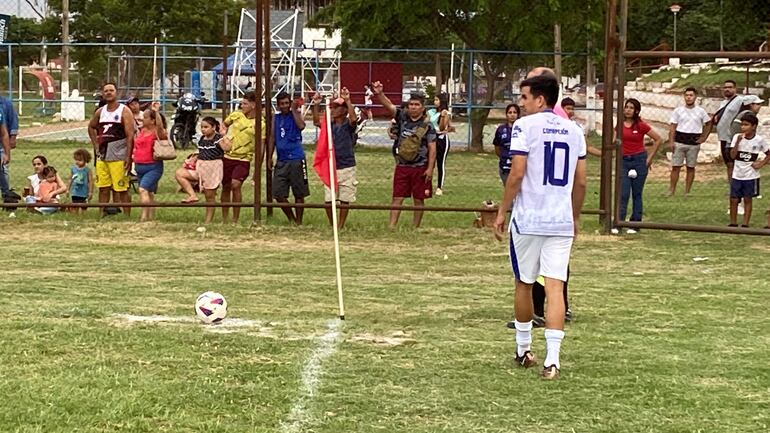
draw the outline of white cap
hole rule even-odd
[[[766,102],[758,96],[756,95],[746,95],[748,96],[744,96],[743,104],[760,104],[764,102]]]

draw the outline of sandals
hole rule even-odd
[[[183,200],[182,201],[183,204],[190,204],[198,202],[200,200],[196,197],[192,198],[193,197],[189,197]]]

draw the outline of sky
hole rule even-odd
[[[39,18],[39,16],[35,13],[33,8],[30,4],[35,5],[35,9],[42,13],[46,10],[46,0],[29,0],[29,3],[25,0],[0,0],[0,14],[15,16],[19,16],[23,18]],[[10,25],[13,25],[12,21]]]

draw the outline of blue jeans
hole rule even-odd
[[[10,182],[9,175],[8,164],[0,164],[0,192],[4,198],[9,194],[10,190]],[[4,153],[4,149],[0,146],[0,158]]]
[[[621,192],[619,216],[621,221],[625,221],[627,212],[629,197],[633,199],[632,208],[632,213],[630,221],[642,221],[643,207],[643,190],[648,173],[648,169],[646,163],[647,155],[646,151],[635,155],[623,156],[622,162],[621,181]],[[637,177],[633,179],[629,178],[628,173],[632,169],[637,171]]]

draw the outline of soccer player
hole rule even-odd
[[[557,379],[560,373],[559,351],[564,332],[565,305],[562,297],[573,240],[578,228],[579,216],[584,200],[586,185],[586,144],[581,130],[575,123],[554,114],[552,110],[558,99],[559,86],[554,76],[538,75],[522,81],[520,102],[529,115],[516,121],[512,133],[511,146],[512,162],[503,197],[495,223],[495,236],[501,241],[505,234],[506,212],[515,201],[509,226],[511,263],[516,280],[514,309],[517,347],[515,361],[522,367],[530,367],[536,364],[536,359],[531,351],[533,307],[532,286],[540,274],[544,277],[547,302],[545,332],[547,350],[542,377],[546,379]]]

